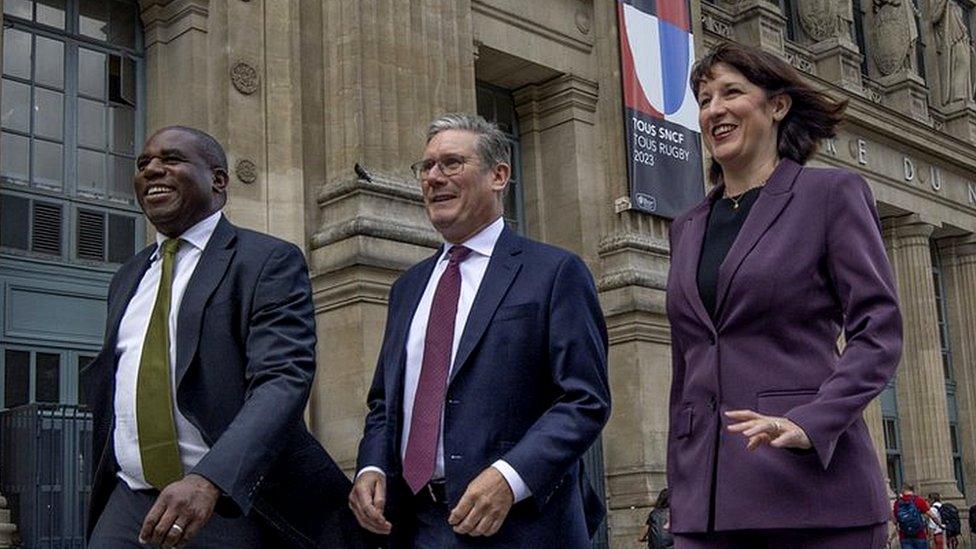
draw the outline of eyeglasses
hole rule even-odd
[[[456,175],[462,171],[464,167],[471,159],[462,156],[454,155],[449,155],[437,160],[431,159],[425,159],[414,163],[410,167],[414,175],[421,180],[426,179],[431,169],[436,165],[441,173],[447,177]]]

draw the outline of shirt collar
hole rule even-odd
[[[505,224],[504,217],[500,217],[468,239],[460,244],[461,245],[472,250],[473,252],[490,258],[494,248],[504,228]],[[442,249],[441,260],[446,259],[448,250],[454,245],[446,242]]]
[[[202,251],[206,246],[214,232],[219,221],[222,215],[222,211],[218,211],[202,220],[185,231],[178,238],[198,249]],[[155,261],[158,256],[158,251],[163,242],[169,238],[161,233],[156,232],[157,249],[153,253],[151,257],[151,261]]]

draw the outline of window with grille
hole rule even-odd
[[[96,356],[93,350],[58,349],[15,345],[0,346],[0,410],[35,403],[85,404],[84,393],[80,385],[79,371]]]
[[[143,58],[138,1],[126,0],[4,0],[3,9],[4,31],[0,136],[0,207],[4,215],[0,223],[0,246],[2,250],[34,253],[67,261],[121,262],[134,251],[134,243],[143,226],[132,188],[136,148],[143,132],[140,86]]]
[[[8,348],[2,353],[3,401],[0,408],[10,408],[36,402],[44,402],[57,403],[61,402],[61,353],[54,351]]]

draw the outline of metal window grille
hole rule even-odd
[[[14,521],[17,525],[23,549],[34,548],[83,549],[87,507],[92,469],[91,433],[92,429],[91,413],[77,406],[45,404],[31,404],[0,412],[0,486],[10,505]]]

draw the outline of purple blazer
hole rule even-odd
[[[667,308],[672,334],[673,375],[669,409],[668,482],[671,492],[671,524],[673,533],[707,532],[710,508],[714,505],[714,530],[847,527],[886,522],[889,512],[882,473],[862,412],[893,375],[901,353],[902,326],[891,270],[884,248],[873,198],[863,178],[843,170],[807,168],[784,158],[767,182],[719,270],[716,323],[712,322],[697,291],[697,268],[711,202],[721,196],[722,186],[713,189],[702,203],[673,221],[671,228],[672,261],[667,288]],[[744,436],[727,432],[724,411],[749,408],[763,414],[785,416],[804,429],[814,446],[809,452],[763,446],[749,453]],[[837,340],[842,332],[848,344],[839,354]]]

